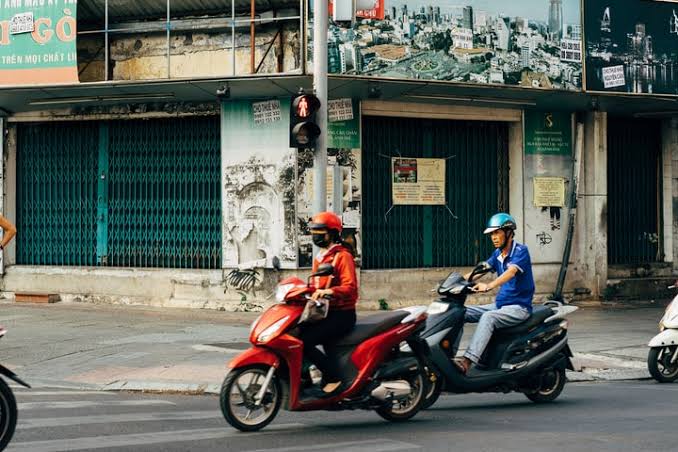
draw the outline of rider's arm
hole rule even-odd
[[[319,296],[328,295],[340,301],[348,301],[357,299],[358,295],[358,290],[354,259],[349,252],[341,252],[337,257],[335,265],[335,276],[337,279],[337,284],[332,286],[331,288],[318,290],[314,293],[313,297],[318,298]]]
[[[0,216],[0,228],[2,228],[4,233],[2,241],[0,244],[0,247],[3,248],[9,243],[16,234],[17,231],[15,226],[11,222],[1,215]]]
[[[485,285],[486,287],[486,291],[489,291],[499,287],[504,284],[510,280],[519,272],[519,268],[515,266],[509,266],[507,270],[500,276],[493,281]]]

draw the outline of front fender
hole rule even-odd
[[[652,348],[665,346],[672,345],[678,345],[678,330],[674,329],[667,329],[662,332],[654,337],[649,343],[648,346]]]
[[[262,347],[254,346],[234,358],[228,363],[228,367],[232,369],[252,365],[263,365],[269,367],[273,366],[277,369],[280,365],[280,358],[269,349]]]

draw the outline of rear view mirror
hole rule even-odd
[[[327,263],[322,263],[324,264],[320,264],[316,272],[312,273],[310,276],[314,277],[317,276],[328,276],[333,274],[334,272],[334,268],[331,264]]]
[[[482,272],[484,273],[492,270],[492,269],[491,265],[487,262],[485,261],[481,261],[476,265],[475,270],[479,271],[477,272]]]

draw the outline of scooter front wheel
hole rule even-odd
[[[276,416],[280,408],[282,394],[279,381],[274,373],[261,401],[256,400],[266,379],[269,369],[264,366],[249,366],[231,370],[225,379],[221,389],[220,404],[223,415],[229,424],[239,430],[248,432],[260,430],[271,422]]]
[[[397,422],[408,420],[413,417],[422,409],[426,394],[428,390],[428,377],[421,366],[418,371],[413,373],[408,376],[403,376],[403,380],[406,380],[410,384],[411,390],[409,394],[406,398],[400,400],[396,400],[386,405],[376,409],[377,414],[388,421]]]
[[[429,379],[429,388],[425,395],[424,399],[424,403],[422,405],[422,409],[424,410],[429,408],[435,404],[443,391],[445,385],[445,381],[443,377],[438,376],[434,373],[429,371],[428,375]]]
[[[678,360],[675,362],[671,362],[676,352],[677,345],[671,346],[651,348],[648,355],[648,370],[654,379],[661,383],[669,383],[678,379]]]
[[[11,389],[4,380],[0,379],[0,451],[5,449],[11,440],[15,431],[18,416],[17,409],[16,400]]]

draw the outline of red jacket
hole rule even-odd
[[[319,255],[313,259],[313,272],[315,272],[320,264],[325,263],[333,264],[335,271],[333,276],[325,277],[314,277],[313,282],[314,286],[321,289],[330,288],[334,291],[334,295],[330,301],[331,309],[340,310],[355,310],[358,298],[358,286],[353,256],[345,247],[339,244],[335,244],[323,255]]]

